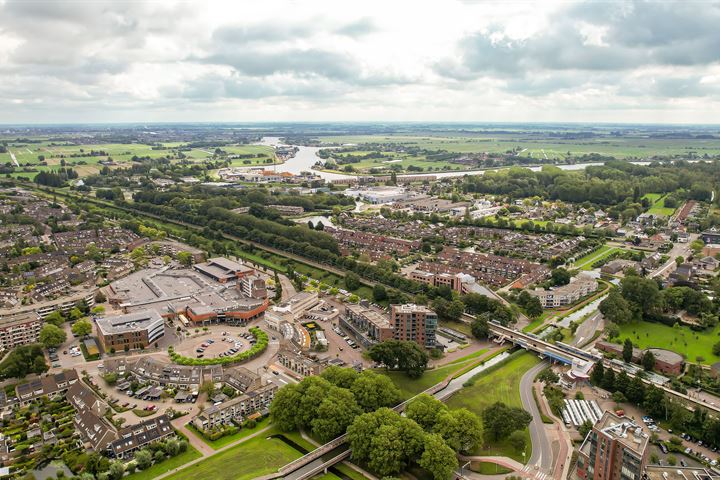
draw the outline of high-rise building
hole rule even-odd
[[[391,316],[390,323],[393,328],[395,340],[414,341],[419,344],[428,348],[433,348],[436,344],[436,332],[438,320],[436,313],[424,306],[412,304],[405,304],[401,305],[391,305]]]
[[[649,440],[649,435],[631,420],[619,417],[613,413],[606,411],[588,434],[580,448],[577,465],[577,475],[584,480],[641,480],[646,465]]]

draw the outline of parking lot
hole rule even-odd
[[[218,358],[223,356],[232,355],[242,351],[249,350],[255,341],[253,336],[249,332],[249,327],[237,327],[224,324],[208,326],[208,331],[201,331],[197,334],[186,338],[182,340],[175,346],[175,350],[179,353],[187,357],[194,358]]]

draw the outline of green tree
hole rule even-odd
[[[441,435],[448,445],[457,452],[471,452],[482,440],[483,425],[479,417],[465,408],[450,411],[444,410],[439,413],[432,431]]]
[[[364,370],[357,378],[350,388],[357,403],[364,412],[369,412],[374,411],[382,407],[391,407],[398,403],[401,397],[400,391],[390,379],[385,375],[377,374],[371,370]]]
[[[352,393],[348,390],[337,387],[331,387],[327,394],[317,407],[316,416],[311,422],[312,432],[318,439],[324,443],[345,433],[347,428],[362,411],[358,405]]]
[[[604,367],[602,362],[597,362],[593,367],[590,375],[590,379],[591,383],[595,386],[601,386],[604,376]]]
[[[570,273],[566,269],[562,268],[557,268],[551,271],[551,280],[554,286],[558,286],[565,285],[569,284],[571,277]]]
[[[514,431],[525,428],[533,418],[529,413],[522,409],[514,407],[510,407],[501,402],[497,402],[483,410],[483,423],[485,431],[488,432],[493,440],[498,440],[506,438]]]
[[[323,378],[327,380],[332,384],[339,387],[350,389],[358,378],[358,372],[352,368],[347,368],[331,365],[322,371],[320,375]]]
[[[373,299],[377,302],[381,302],[387,299],[387,294],[386,290],[384,286],[380,284],[375,284],[373,288]]]
[[[623,345],[622,356],[623,359],[626,363],[630,363],[632,361],[634,348],[632,342],[629,338],[626,338]]]
[[[416,343],[411,341],[388,340],[371,346],[368,352],[369,357],[374,361],[383,364],[390,369],[396,368],[407,373],[412,378],[419,378],[426,369],[428,360],[428,355],[423,348]]]
[[[627,323],[631,321],[633,317],[629,303],[625,299],[616,289],[612,289],[608,295],[600,304],[599,309],[606,319],[615,324],[619,325]]]
[[[435,480],[446,480],[453,477],[453,472],[458,468],[458,462],[454,451],[448,446],[440,435],[434,434],[429,434],[425,436],[423,452],[418,462],[419,466],[431,473]]]
[[[146,449],[142,449],[136,453],[134,459],[137,465],[138,469],[142,470],[146,470],[148,468],[152,465],[152,455],[150,451]]]
[[[644,353],[644,354],[642,358],[642,362],[643,368],[647,371],[651,371],[654,369],[655,365],[655,358],[654,354],[650,351],[649,350]]]
[[[407,405],[405,411],[406,417],[414,421],[426,431],[432,431],[438,419],[439,415],[447,411],[447,406],[442,402],[427,394],[423,393],[412,399]]]
[[[361,284],[360,277],[356,274],[352,272],[348,272],[345,276],[344,281],[346,288],[350,291],[354,291],[360,288]]]
[[[111,462],[108,473],[111,480],[119,480],[123,477],[125,472],[125,468],[124,464],[120,461]]]
[[[473,321],[471,325],[471,331],[474,337],[478,339],[484,339],[488,338],[490,332],[487,318],[483,315],[477,316]]]
[[[58,347],[68,338],[64,330],[52,324],[46,324],[41,328],[39,335],[39,341],[46,347]]]
[[[177,253],[177,259],[180,264],[184,266],[190,266],[192,263],[192,254],[189,252],[185,251],[181,251]]]
[[[589,420],[585,420],[578,428],[578,431],[582,439],[583,438],[584,439],[592,429],[593,425]]]
[[[71,329],[73,334],[82,337],[92,334],[92,325],[89,321],[85,320],[79,320],[72,325]]]
[[[54,325],[59,327],[60,326],[65,322],[65,319],[60,311],[56,310],[45,317],[45,323],[53,324]]]

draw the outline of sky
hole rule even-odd
[[[720,1],[490,1],[418,0],[188,1],[0,0],[0,123],[182,122],[359,121],[697,123],[720,123]]]

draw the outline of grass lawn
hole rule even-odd
[[[165,472],[179,467],[202,456],[198,451],[188,444],[188,449],[183,453],[152,466],[148,469],[143,471],[137,471],[136,473],[123,477],[127,480],[150,480]]]
[[[696,333],[687,327],[671,327],[661,324],[642,321],[620,326],[620,335],[619,340],[613,340],[622,344],[626,338],[630,338],[634,345],[642,349],[651,348],[663,348],[685,355],[688,361],[710,365],[720,360],[720,358],[712,353],[712,346],[720,340],[720,325],[711,330]],[[698,361],[698,357],[702,357],[702,361]]]
[[[224,480],[248,480],[277,471],[278,468],[301,456],[299,452],[279,439],[269,437],[280,432],[273,428],[263,435],[251,439],[227,450],[221,452],[176,473],[167,478],[174,480],[194,480],[201,479]],[[333,478],[336,476],[328,476],[327,478]]]
[[[144,417],[150,416],[158,412],[155,410],[153,410],[133,409],[132,412],[137,416],[141,418]]]
[[[674,208],[665,207],[665,199],[666,195],[651,193],[648,194],[644,195],[643,199],[644,198],[648,199],[652,204],[647,213],[655,215],[663,215],[668,217],[673,215],[676,209]]]
[[[471,471],[485,475],[495,475],[508,474],[514,471],[496,464],[488,462],[472,462],[470,466]]]
[[[612,252],[618,248],[607,245],[603,245],[598,249],[584,256],[577,260],[573,265],[576,268],[580,268],[584,270],[590,270],[592,263],[603,258],[608,255]]]
[[[471,326],[467,323],[459,321],[451,321],[443,320],[441,322],[441,326],[447,327],[460,332],[468,336],[472,336]]]
[[[539,358],[530,353],[524,353],[513,357],[505,363],[480,374],[472,386],[465,387],[449,399],[446,403],[450,409],[466,408],[480,416],[485,408],[496,402],[502,402],[509,406],[522,408],[519,387],[521,378],[528,370],[540,362]],[[496,455],[507,456],[522,462],[523,458],[522,453],[516,450],[506,441],[500,441],[481,448],[472,453],[476,455]],[[525,428],[526,442],[526,459],[530,456],[531,445],[529,431]]]
[[[216,440],[207,440],[192,424],[188,425],[188,429],[205,443],[215,450],[217,450],[229,444],[253,434],[270,425],[270,419],[267,417],[257,423],[256,427],[252,429],[243,428],[235,434],[222,437]]]
[[[454,363],[449,365],[426,371],[419,379],[413,379],[407,376],[404,372],[396,371],[390,371],[378,370],[378,372],[387,375],[400,390],[403,400],[407,399],[435,385],[460,368],[461,364]]]

